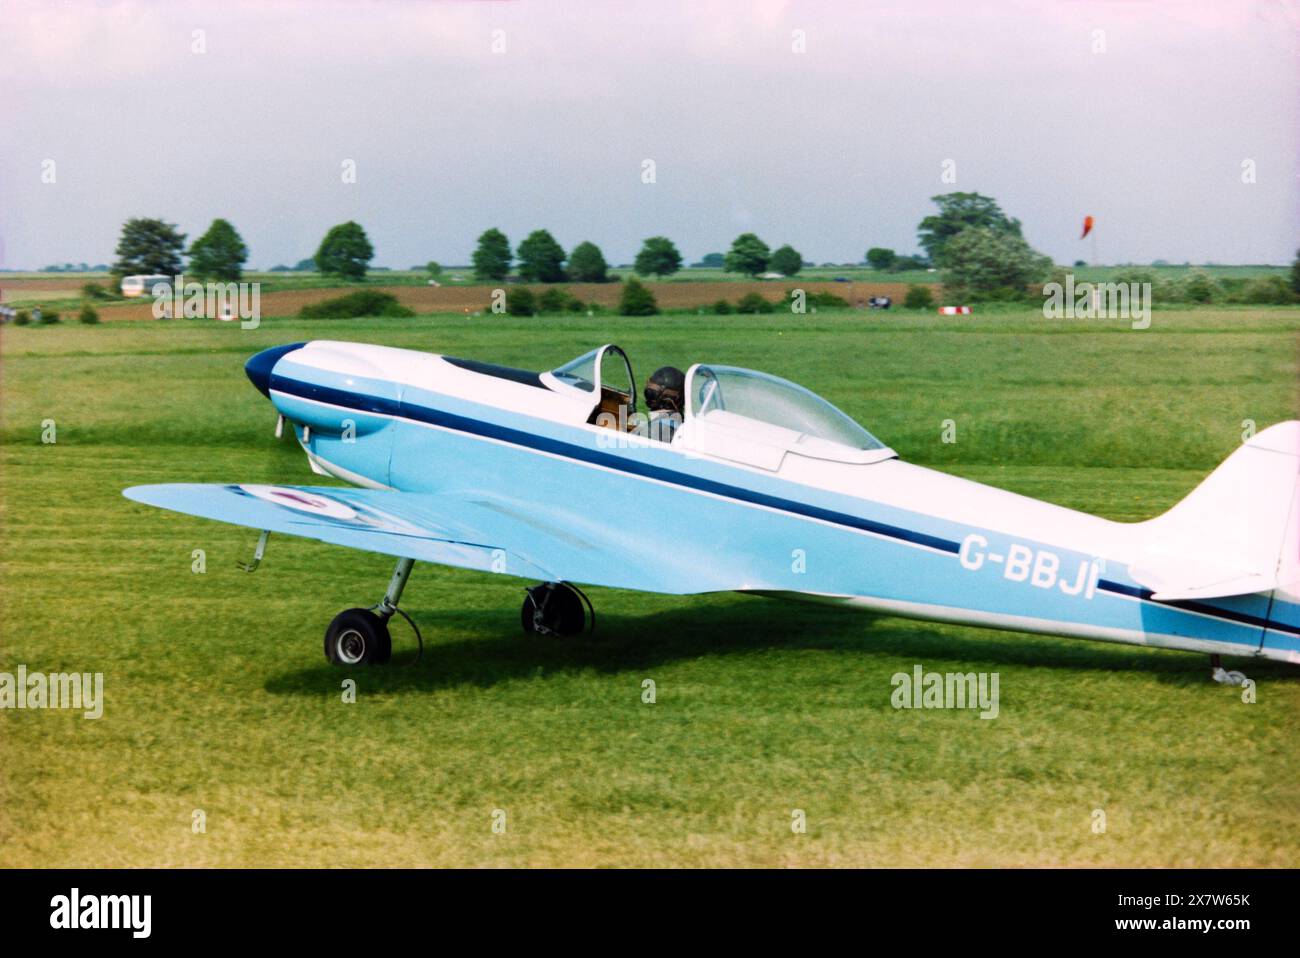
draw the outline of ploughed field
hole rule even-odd
[[[518,624],[523,581],[418,564],[402,604],[425,631],[426,656],[413,668],[411,635],[396,623],[393,665],[348,673],[325,664],[320,634],[336,611],[377,601],[391,569],[390,559],[278,536],[255,576],[234,567],[252,554],[255,532],[144,508],[120,497],[126,485],[169,481],[317,483],[299,450],[273,437],[274,411],[241,372],[248,355],[273,344],[322,336],[378,342],[542,369],[608,340],[627,348],[641,379],[659,365],[710,361],[758,368],[801,382],[847,411],[909,460],[1124,521],[1146,518],[1171,506],[1239,444],[1245,419],[1261,427],[1296,415],[1297,308],[1158,311],[1146,332],[1117,321],[1045,321],[1036,309],[966,317],[822,310],[815,315],[528,318],[462,315],[479,288],[406,289],[440,313],[399,320],[263,321],[259,329],[196,321],[12,328],[0,331],[0,671],[104,673],[103,718],[65,711],[0,709],[0,866],[53,865],[1294,865],[1300,852],[1300,668],[1230,660],[1257,682],[1255,704],[1212,682],[1197,655],[934,624],[737,595],[667,597],[593,588],[599,631],[576,641],[523,637]],[[974,710],[895,710],[893,675],[924,671],[998,673],[999,715],[986,721]],[[682,550],[710,550],[707,527]],[[341,700],[346,678],[356,679],[356,703]],[[956,443],[943,443],[944,420],[956,423]]]

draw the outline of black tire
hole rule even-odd
[[[521,622],[524,632],[528,634],[538,633],[563,636],[572,636],[581,633],[586,626],[587,612],[584,602],[577,590],[565,583],[542,583],[527,590],[521,610]]]
[[[391,638],[386,622],[370,610],[359,608],[354,608],[342,612],[333,619],[326,631],[324,641],[324,649],[327,660],[333,664],[348,667],[387,663],[391,657]]]

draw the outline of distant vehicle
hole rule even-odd
[[[441,284],[437,280],[433,279],[428,279],[428,286],[439,287]]]
[[[892,298],[885,296],[873,296],[868,299],[867,304],[870,308],[877,309],[889,309],[892,304]]]
[[[785,278],[785,274],[773,271],[769,271],[759,275],[757,278],[766,280],[779,279]]]
[[[839,276],[834,278],[833,282],[847,283],[852,282],[848,277]]]
[[[144,295],[147,291],[151,293],[156,285],[162,283],[172,283],[173,277],[161,274],[140,274],[123,277],[120,286],[122,295],[126,297],[138,297]]]

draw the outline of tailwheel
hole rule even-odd
[[[595,616],[590,601],[578,588],[567,582],[546,582],[527,589],[521,612],[521,623],[525,633],[547,635],[570,636],[594,629]]]
[[[368,609],[354,608],[342,612],[333,619],[325,633],[324,648],[326,658],[333,664],[351,667],[355,666],[387,663],[391,657],[391,639],[386,620]]]
[[[1232,686],[1243,686],[1248,680],[1244,673],[1234,670],[1227,670],[1223,669],[1220,656],[1216,654],[1211,654],[1211,679],[1217,683]]]

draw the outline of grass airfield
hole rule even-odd
[[[960,318],[926,313],[538,318],[424,316],[403,320],[314,321],[267,318],[257,330],[193,321],[4,328],[0,370],[0,670],[104,672],[106,705],[98,722],[67,711],[0,711],[0,866],[549,865],[697,866],[940,865],[1293,866],[1300,858],[1300,668],[1235,660],[1258,683],[1256,704],[1208,680],[1207,660],[1196,655],[926,623],[738,595],[668,597],[593,588],[599,631],[578,641],[525,638],[518,627],[523,581],[418,564],[402,603],[426,634],[421,664],[404,624],[394,623],[394,665],[346,673],[324,662],[320,634],[335,612],[380,598],[392,561],[306,540],[276,537],[255,576],[235,570],[255,544],[255,532],[149,509],[121,498],[124,486],[169,481],[318,483],[297,448],[273,438],[274,411],[243,377],[243,360],[270,344],[313,338],[351,338],[545,369],[611,339],[628,349],[640,381],[660,364],[714,361],[763,369],[802,383],[843,408],[909,460],[1118,520],[1147,519],[1184,496],[1240,442],[1244,419],[1260,427],[1296,416],[1298,308],[1155,311],[1151,330],[1132,332],[1124,321],[1047,321],[1033,308]],[[1000,717],[983,722],[974,711],[899,711],[890,706],[891,676],[920,664],[929,672],[1000,672]],[[342,679],[357,679],[357,702],[342,703]],[[57,443],[40,443],[45,419],[56,421]],[[791,833],[792,810],[806,813],[807,833]],[[191,572],[193,549],[206,551],[206,573]],[[643,680],[656,682],[657,702],[642,703]],[[958,441],[940,441],[950,418]]]

